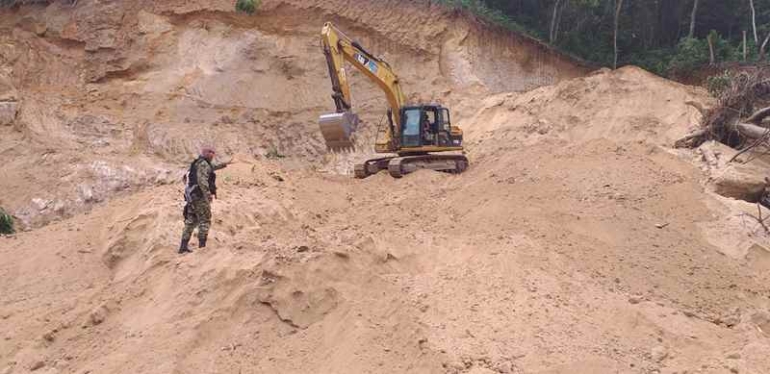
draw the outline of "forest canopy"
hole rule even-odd
[[[770,37],[770,0],[440,0],[445,4],[470,11],[485,20],[522,32],[549,43],[566,52],[596,64],[607,66],[635,64],[662,75],[668,75],[705,65],[735,62],[757,62],[765,59],[768,52],[767,42]]]

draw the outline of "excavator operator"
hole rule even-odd
[[[423,113],[422,120],[423,139],[425,144],[430,144],[432,143],[431,128],[431,124],[429,120],[427,113]]]

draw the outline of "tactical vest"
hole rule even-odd
[[[186,191],[186,197],[188,198],[199,199],[203,197],[200,189],[198,185],[197,174],[197,168],[198,162],[202,160],[209,164],[211,171],[208,178],[209,189],[212,195],[216,195],[217,188],[216,185],[216,174],[212,164],[206,158],[200,157],[192,162],[188,174],[188,183]]]

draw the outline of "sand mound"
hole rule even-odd
[[[5,373],[41,372],[54,373],[538,373],[769,372],[768,237],[742,222],[739,213],[754,206],[707,192],[698,156],[666,148],[698,118],[686,101],[709,102],[702,90],[669,82],[633,67],[582,76],[585,69],[541,46],[422,1],[268,1],[255,17],[232,14],[230,1],[139,1],[105,2],[81,0],[77,6],[28,7],[0,14],[0,71],[19,110],[12,126],[0,126],[0,152],[7,160],[0,172],[1,203],[34,228],[0,241],[0,369]],[[314,121],[319,112],[329,110],[328,84],[317,42],[318,25],[330,18],[398,67],[412,98],[443,101],[466,132],[472,167],[461,176],[419,171],[396,181],[384,173],[359,181],[338,173],[367,152],[326,156]],[[208,248],[180,257],[175,252],[181,228],[182,193],[179,178],[197,144],[214,140],[225,155],[235,155],[235,164],[219,173],[220,198],[213,203],[214,225]],[[361,138],[370,138],[384,106],[380,93],[354,74],[356,100],[368,125]]]
[[[552,135],[569,142],[580,142],[600,138],[621,142],[642,141],[655,144],[668,145],[686,133],[692,125],[698,122],[700,114],[696,109],[686,104],[689,101],[709,103],[708,95],[703,90],[669,81],[635,67],[625,67],[616,71],[600,70],[586,77],[566,81],[520,94],[510,93],[494,95],[484,100],[481,108],[474,116],[462,123],[472,139],[482,138],[482,132],[489,136],[512,132],[519,134],[519,140],[530,144],[547,135]]]

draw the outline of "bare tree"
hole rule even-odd
[[[555,35],[556,23],[558,15],[558,11],[560,6],[561,0],[556,0],[553,10],[549,35],[549,40],[554,43]]]
[[[749,0],[749,3],[751,11],[752,21],[753,33],[755,44],[755,45],[759,44],[759,42],[756,23],[756,11],[753,0]]]
[[[743,30],[743,61],[745,62],[747,59],[748,54],[747,43],[747,31]]]
[[[767,45],[770,40],[770,33],[768,33],[767,38],[766,36],[761,46],[759,51],[759,55],[758,57],[759,61],[764,61],[766,57],[766,49]]]
[[[562,16],[564,9],[568,5],[569,0],[556,0],[554,5],[549,33],[549,39],[551,43],[556,42],[558,38],[559,29]]]
[[[613,68],[617,70],[618,54],[618,49],[617,40],[619,23],[619,19],[622,7],[623,0],[616,0],[616,7],[614,23],[614,61]]]
[[[694,37],[696,18],[699,2],[699,0],[694,0],[691,16],[691,19],[689,33],[689,37],[692,38]]]

